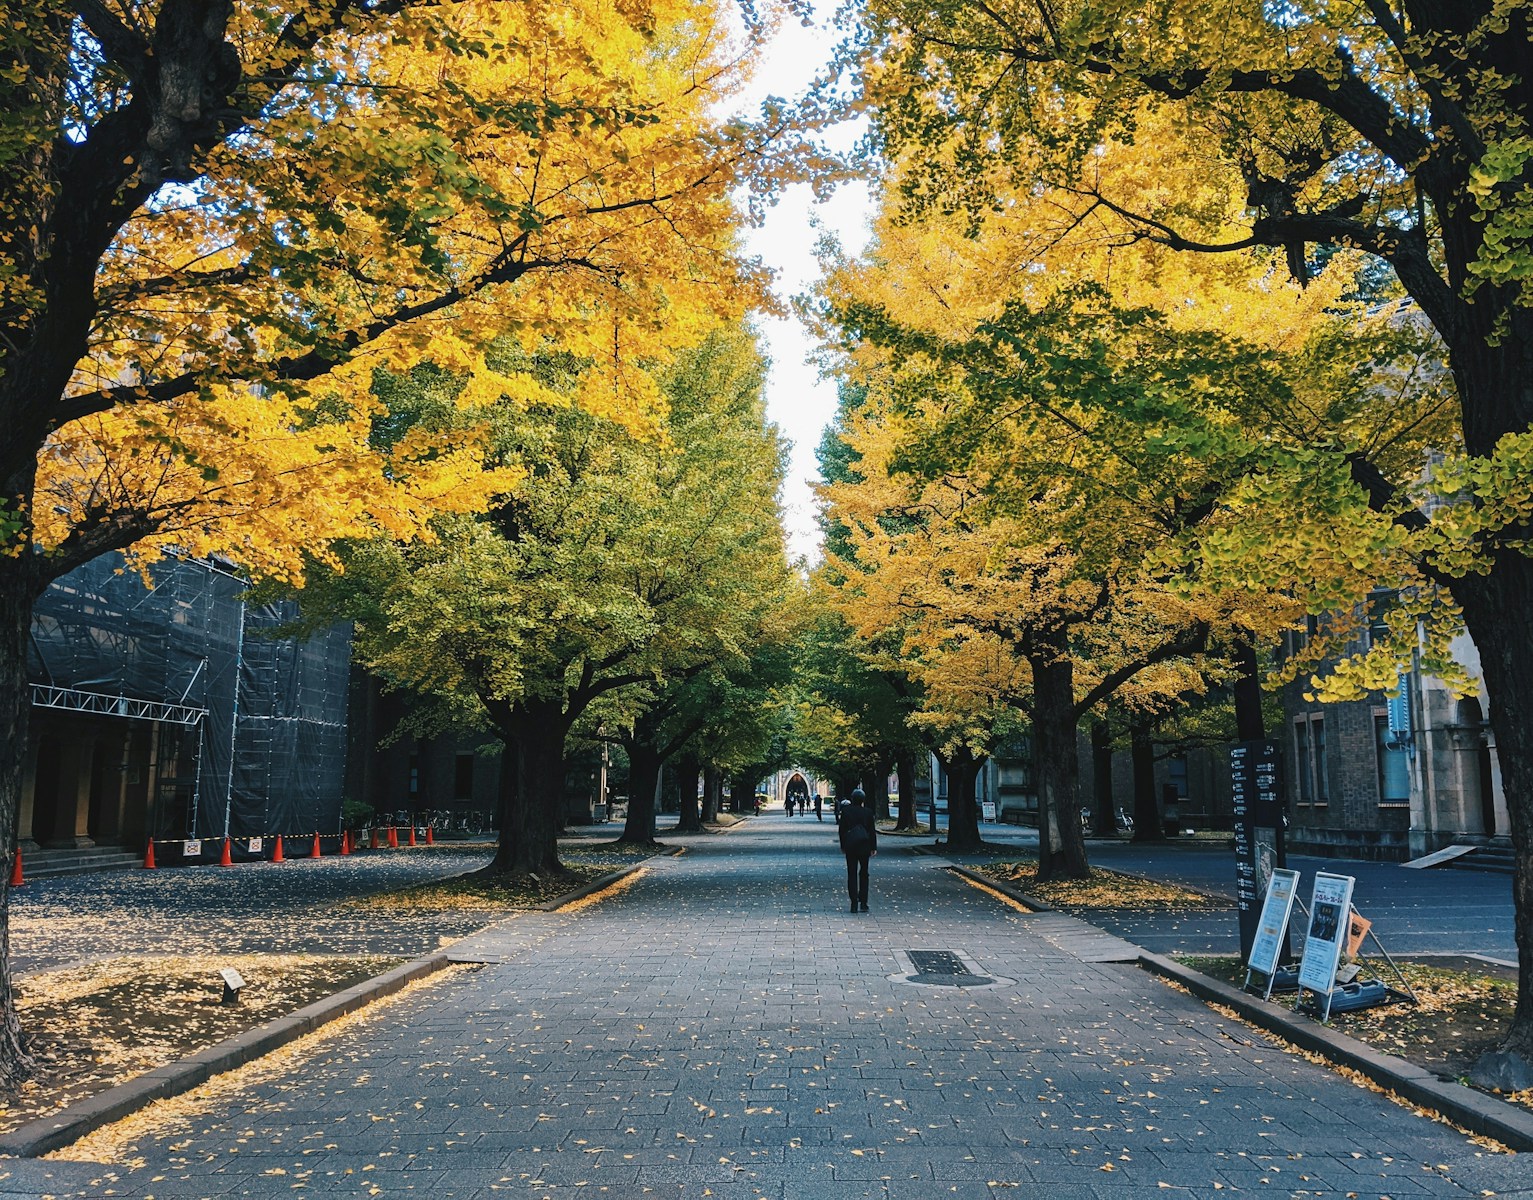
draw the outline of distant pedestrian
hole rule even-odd
[[[822,811],[823,797],[820,793],[815,793],[813,800],[814,813],[818,821],[823,821]]]
[[[876,852],[876,825],[873,811],[866,806],[866,795],[860,787],[851,792],[848,804],[843,806],[839,815],[839,842],[846,859],[847,869],[847,887],[851,912],[868,912],[869,874],[869,860]]]

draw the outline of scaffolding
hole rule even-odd
[[[194,838],[246,837],[338,831],[345,767],[349,631],[341,626],[300,639],[284,632],[299,615],[292,601],[250,603],[248,581],[213,563],[176,559],[154,564],[150,586],[117,555],[108,554],[51,584],[35,606],[29,660],[33,706],[64,713],[158,723],[196,732],[196,767],[189,800],[172,818],[185,828],[159,826],[154,835]]]

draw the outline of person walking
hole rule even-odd
[[[869,860],[876,852],[877,835],[874,814],[866,804],[865,794],[859,786],[850,793],[850,802],[839,811],[839,842],[847,863],[847,887],[851,912],[868,912]]]
[[[813,799],[813,805],[814,811],[817,821],[823,821],[822,811],[823,797],[821,793],[815,792]]]

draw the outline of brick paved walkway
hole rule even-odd
[[[1111,939],[1074,937],[1067,918],[1022,915],[894,844],[875,860],[870,914],[847,914],[832,826],[773,813],[659,861],[631,888],[584,911],[521,917],[455,948],[484,965],[457,973],[334,1035],[309,1057],[122,1150],[128,1168],[58,1162],[0,1164],[0,1194],[159,1197],[290,1195],[298,1187],[332,1196],[570,1196],[719,1198],[1225,1196],[1238,1192],[1369,1197],[1474,1196],[1533,1188],[1533,1170],[1304,1061],[1127,965],[1113,962]],[[919,987],[889,979],[911,972],[902,950],[947,950],[1004,985],[990,988]]]

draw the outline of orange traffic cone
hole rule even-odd
[[[231,839],[227,837],[224,840],[219,866],[234,866],[231,851]]]
[[[271,861],[274,863],[282,863],[286,861],[284,851],[282,834],[276,836],[274,851]]]
[[[147,845],[146,852],[143,863],[143,869],[157,869],[153,840],[149,838]]]
[[[351,836],[348,829],[343,831],[340,853],[343,856],[348,856],[352,853]]]
[[[426,828],[425,837],[425,843],[428,847],[434,845],[433,828],[429,823]]]
[[[408,841],[408,846],[413,847],[417,846],[416,828],[412,822],[409,830]]]
[[[9,886],[13,888],[23,886],[24,882],[22,856],[19,846],[15,853],[10,879]]]
[[[397,828],[393,826],[388,827],[387,840],[389,848],[398,848],[399,846],[397,835]]]
[[[316,859],[321,857],[321,851],[320,836],[317,831],[314,837],[312,847],[309,857]]]
[[[373,825],[369,832],[369,849],[375,850],[380,848],[379,843],[379,835],[377,827]]]

